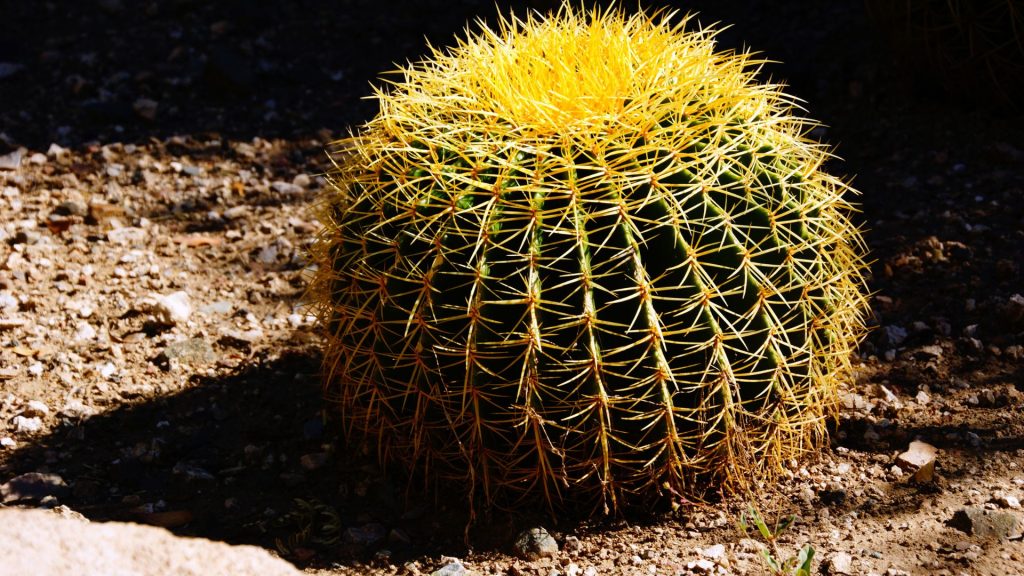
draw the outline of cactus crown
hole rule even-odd
[[[842,196],[849,186],[819,169],[829,152],[804,137],[811,123],[793,115],[794,103],[778,86],[755,82],[757,62],[746,54],[716,52],[711,31],[684,32],[688,17],[674,24],[672,13],[583,12],[564,6],[554,17],[511,19],[400,71],[403,78],[376,92],[381,112],[352,137],[337,144],[333,190],[324,203],[323,230],[314,254],[319,267],[311,292],[327,334],[325,387],[339,402],[350,433],[375,442],[383,459],[403,462],[429,479],[459,480],[489,503],[515,496],[596,502],[606,510],[620,508],[627,493],[642,501],[665,495],[696,496],[723,481],[730,486],[777,471],[783,461],[821,444],[826,416],[835,412],[837,385],[849,375],[849,355],[862,331],[863,286],[860,238]]]
[[[451,112],[456,123],[468,112],[501,121],[523,134],[551,137],[621,124],[635,128],[671,111],[686,113],[685,104],[712,106],[725,110],[735,104],[745,105],[752,90],[744,57],[714,54],[709,32],[680,33],[689,19],[670,25],[671,13],[656,22],[642,13],[626,19],[615,13],[585,15],[563,7],[562,13],[548,21],[535,19],[502,21],[497,31],[484,27],[480,36],[471,37],[450,51],[434,50],[430,60],[405,69],[404,79],[388,94],[379,94],[383,117],[427,121],[437,130],[438,113]]]

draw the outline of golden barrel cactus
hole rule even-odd
[[[592,505],[607,512],[654,501],[699,496],[707,490],[769,476],[791,458],[821,446],[828,416],[837,410],[837,388],[850,374],[850,355],[862,332],[864,248],[847,202],[848,184],[820,170],[829,152],[805,137],[812,123],[794,115],[795,105],[779,86],[755,81],[757,62],[748,55],[716,51],[711,30],[686,31],[690,19],[664,13],[627,15],[617,10],[586,12],[564,6],[556,15],[503,21],[399,71],[401,77],[376,93],[381,112],[351,137],[336,144],[333,186],[323,204],[311,295],[326,331],[325,389],[339,407],[350,439],[372,443],[384,461],[401,463],[418,478],[465,486],[472,502],[511,504],[525,500]]]

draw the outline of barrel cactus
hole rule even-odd
[[[821,170],[830,152],[806,136],[813,123],[794,114],[796,106],[779,85],[757,82],[757,61],[750,55],[716,51],[712,30],[687,31],[693,20],[666,13],[590,12],[564,7],[556,14],[503,21],[398,72],[398,78],[376,92],[380,113],[331,151],[336,167],[322,211],[311,294],[326,332],[325,390],[339,404],[347,435],[429,483],[465,487],[472,502],[508,505],[532,500],[553,506],[587,503],[604,512],[692,497],[770,477],[791,459],[820,447],[863,326],[863,245],[844,196],[852,191],[845,182]]]

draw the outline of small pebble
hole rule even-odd
[[[1005,508],[1014,509],[1021,509],[1021,504],[1018,498],[1014,496],[1010,495],[1002,495],[996,499],[996,503]]]
[[[15,431],[21,433],[34,433],[42,430],[43,425],[42,420],[38,417],[27,417],[18,415],[20,416],[14,416],[13,423]]]
[[[515,540],[514,547],[516,554],[526,560],[532,561],[542,558],[550,558],[556,556],[559,550],[557,543],[544,527],[536,527],[522,531]]]
[[[185,291],[178,291],[167,295],[153,294],[150,295],[151,303],[150,307],[153,313],[159,320],[168,324],[180,324],[188,321],[192,313],[192,308],[189,296]]]
[[[38,400],[31,400],[26,403],[26,408],[22,411],[22,415],[28,417],[43,417],[49,414],[49,407],[44,403]]]

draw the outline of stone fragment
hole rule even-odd
[[[85,217],[88,213],[88,208],[81,203],[69,200],[61,203],[55,207],[51,214],[57,216],[72,216]]]
[[[28,322],[27,320],[19,318],[0,318],[0,330],[8,330],[25,326]]]
[[[724,544],[716,544],[709,547],[705,548],[699,550],[700,555],[706,558],[717,561],[724,559],[726,550]]]
[[[995,501],[998,505],[1004,508],[1015,509],[1021,509],[1021,504],[1018,498],[1012,495],[1007,495],[1003,494],[996,498]]]
[[[72,398],[67,401],[59,411],[59,414],[68,418],[85,418],[95,414],[95,409],[84,404],[80,399]]]
[[[303,188],[300,186],[290,182],[280,181],[271,182],[271,188],[276,192],[283,195],[289,195],[298,194],[303,192]]]
[[[119,227],[111,230],[107,232],[107,240],[112,243],[124,246],[134,244],[140,244],[146,241],[148,233],[145,229],[137,227]]]
[[[913,474],[911,478],[914,482],[924,483],[931,482],[934,478],[934,469],[937,451],[935,447],[924,442],[918,441],[912,441],[909,446],[907,451],[900,454],[897,458],[897,465],[904,470]]]
[[[715,563],[707,559],[702,558],[695,561],[691,561],[687,563],[687,567],[690,571],[701,574],[708,573],[712,573],[715,567]]]
[[[38,400],[30,400],[22,411],[22,415],[29,417],[41,417],[46,416],[49,412],[49,407],[44,403]]]
[[[172,343],[165,347],[163,354],[167,359],[195,365],[208,364],[217,361],[217,355],[211,345],[204,339],[200,337],[195,337]]]
[[[838,552],[830,557],[828,563],[828,574],[833,575],[846,575],[851,576],[853,575],[852,566],[852,556],[845,552]]]
[[[514,543],[514,549],[516,554],[526,560],[532,561],[542,558],[550,558],[556,556],[559,550],[557,543],[544,527],[535,527],[523,531],[518,535]]]
[[[467,576],[470,574],[461,561],[453,559],[437,570],[431,573],[431,576]]]
[[[883,333],[885,341],[892,346],[898,346],[906,340],[908,333],[906,329],[900,326],[892,325],[883,326],[882,334]]]
[[[167,295],[155,294],[151,294],[145,303],[144,307],[148,307],[151,312],[162,322],[169,324],[177,324],[187,322],[191,316],[192,310],[189,295],[183,291],[178,291]]]
[[[230,314],[233,309],[233,304],[229,301],[222,300],[211,303],[200,308],[201,313],[208,316],[216,314]]]
[[[42,430],[43,424],[41,419],[37,417],[27,417],[19,415],[13,418],[12,422],[14,426],[15,431],[19,433],[34,433]]]
[[[230,220],[234,220],[239,219],[244,217],[248,214],[250,210],[249,206],[245,205],[238,205],[227,209],[223,213],[223,218]]]
[[[72,509],[65,505],[59,505],[49,510],[59,517],[77,521],[88,522],[87,518],[82,514]]]
[[[0,503],[9,503],[23,501],[33,501],[37,502],[48,496],[63,498],[68,492],[68,487],[63,478],[55,474],[31,472],[16,476],[0,486]]]
[[[974,506],[969,506],[956,511],[948,523],[952,527],[983,540],[988,539],[1004,540],[1021,538],[1024,527],[1018,517],[1012,513],[995,510],[988,510],[982,507]]]
[[[20,167],[23,151],[19,149],[4,155],[0,155],[0,170],[16,170]]]
[[[200,538],[180,538],[161,528],[116,522],[90,523],[42,510],[0,509],[0,556],[3,560],[1,571],[6,574],[44,574],[48,576],[66,576],[131,574],[135,576],[223,576],[247,574],[258,574],[262,576],[300,576],[301,572],[288,563],[255,546],[233,546]]]
[[[311,184],[311,179],[309,175],[302,173],[304,174],[297,174],[293,179],[292,184],[293,184],[302,188],[308,188]]]
[[[73,339],[77,342],[84,342],[94,340],[97,336],[97,331],[91,324],[84,320],[77,323]]]

